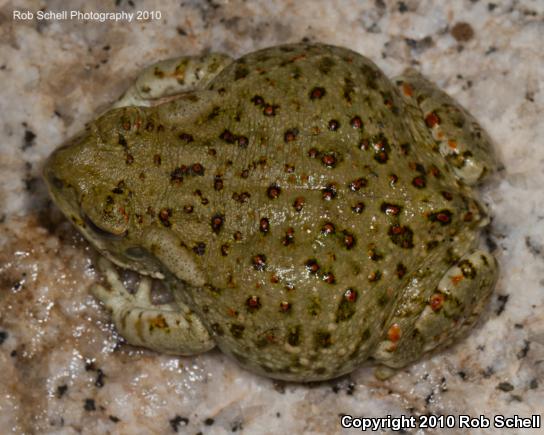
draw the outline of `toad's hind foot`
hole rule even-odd
[[[142,277],[135,293],[131,294],[122,283],[116,270],[112,264],[104,258],[100,258],[98,267],[104,273],[107,286],[97,284],[92,287],[91,291],[112,313],[112,318],[119,334],[131,345],[141,346],[158,352],[179,355],[191,355],[204,352],[214,347],[215,343],[198,317],[186,306],[179,302],[166,303],[154,305],[151,300],[152,279],[148,277]]]
[[[478,250],[460,259],[440,280],[435,291],[429,298],[429,303],[423,311],[415,325],[415,329],[424,336],[425,345],[423,351],[425,352],[435,348],[447,346],[473,326],[483,310],[491,294],[498,276],[497,262],[493,256],[487,252]]]
[[[429,129],[434,139],[438,144],[440,153],[451,166],[456,176],[465,183],[471,185],[481,181],[496,169],[496,162],[491,139],[471,114],[452,98],[416,71],[409,69],[400,76],[394,79],[403,97],[408,104],[419,109],[424,122],[424,126]]]
[[[130,106],[151,106],[165,98],[188,92],[204,89],[226,66],[232,62],[231,58],[226,55],[218,53],[211,53],[203,56],[189,56],[170,59],[158,62],[143,70],[134,83],[119,100],[111,107],[116,108]]]
[[[446,272],[439,280],[438,284],[429,292],[425,291],[425,284],[416,298],[425,297],[427,303],[414,322],[410,317],[411,309],[402,309],[394,317],[391,322],[392,326],[388,333],[388,337],[379,344],[374,357],[383,364],[394,368],[401,367],[419,358],[422,354],[438,348],[444,348],[466,333],[474,324],[483,310],[491,294],[498,275],[497,262],[492,255],[484,251],[477,250],[463,257]]]

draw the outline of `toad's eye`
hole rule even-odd
[[[83,214],[84,221],[88,228],[96,235],[104,239],[113,240],[119,240],[125,237],[127,233],[126,231],[119,234],[112,233],[102,228],[97,225],[85,214]]]

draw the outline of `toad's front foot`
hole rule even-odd
[[[102,257],[98,263],[98,268],[105,276],[106,286],[95,284],[90,291],[112,312],[112,318],[118,331],[131,345],[140,346],[159,352],[180,355],[191,355],[201,353],[213,348],[215,344],[210,335],[198,317],[186,306],[178,302],[155,305],[151,303],[151,292],[152,280],[148,277],[142,277],[135,294],[131,294],[122,283],[117,272],[112,263]]]

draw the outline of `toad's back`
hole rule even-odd
[[[350,370],[367,357],[387,330],[389,320],[410,276],[430,256],[445,256],[438,242],[458,231],[468,206],[465,197],[457,193],[452,175],[431,150],[432,137],[424,131],[422,119],[412,118],[398,92],[370,60],[348,50],[324,46],[290,46],[255,52],[233,63],[212,82],[208,89],[219,96],[197,112],[192,123],[183,122],[174,134],[184,143],[181,160],[162,163],[172,175],[178,170],[182,182],[165,185],[167,203],[159,206],[172,209],[170,226],[197,255],[195,259],[208,276],[205,290],[189,292],[186,299],[216,335],[222,349],[257,369],[288,378],[310,370],[317,377]],[[196,177],[192,167],[196,162],[203,170]],[[177,112],[164,106],[161,111]],[[439,215],[448,225],[435,219]]]

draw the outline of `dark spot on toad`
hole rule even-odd
[[[430,112],[425,118],[425,122],[427,126],[427,127],[432,128],[436,125],[440,124],[441,121],[437,114],[434,112]]]
[[[178,137],[183,141],[187,143],[190,143],[194,141],[194,140],[193,136],[187,133],[180,133]]]
[[[229,252],[229,245],[227,244],[223,244],[222,246],[221,244],[220,251],[222,256],[227,256]]]
[[[211,224],[212,229],[216,234],[220,232],[221,229],[224,222],[224,217],[223,215],[218,213],[213,216],[212,215]]]
[[[127,148],[128,145],[126,140],[124,136],[121,134],[119,134],[118,137],[118,144],[125,148]]]
[[[359,116],[355,116],[350,120],[350,124],[354,129],[358,129],[362,128],[363,124],[363,123],[360,117]]]
[[[291,309],[291,305],[289,302],[285,301],[282,301],[280,302],[279,311],[283,313],[288,313]]]
[[[246,299],[246,305],[248,312],[254,312],[261,308],[261,304],[260,299],[258,296],[252,295]]]
[[[241,204],[243,204],[247,202],[251,196],[249,193],[250,192],[243,192],[239,194],[236,192],[234,192],[232,196],[232,199]]]
[[[382,275],[380,271],[378,270],[372,271],[374,272],[369,273],[368,277],[367,277],[369,282],[375,282],[380,280]]]
[[[318,70],[324,75],[328,75],[328,74],[335,65],[335,61],[332,58],[328,57],[324,57],[319,60],[319,61],[317,65]]]
[[[241,338],[243,334],[243,332],[245,328],[243,325],[234,323],[235,324],[231,324],[230,329],[231,335],[235,338]]]
[[[274,105],[266,104],[264,108],[263,109],[263,114],[266,116],[275,116],[276,114],[276,108],[277,110],[279,106],[278,105]]]
[[[356,242],[355,236],[347,231],[345,229],[343,232],[343,241],[344,245],[348,250],[353,248],[355,246]]]
[[[381,134],[372,138],[371,144],[374,151],[374,158],[378,163],[383,164],[387,162],[389,158],[390,146],[387,139]]]
[[[362,177],[352,181],[348,186],[349,189],[353,192],[359,191],[362,188],[367,186],[368,182],[366,178]]]
[[[304,205],[305,201],[304,197],[297,197],[294,201],[293,206],[297,212],[300,212],[302,209]]]
[[[223,189],[224,184],[222,179],[220,175],[216,175],[214,178],[214,190],[219,191]]]
[[[269,186],[267,190],[267,194],[268,198],[273,199],[277,199],[279,196],[281,192],[281,191],[280,187],[276,184],[273,184]]]
[[[247,148],[249,144],[249,141],[247,137],[242,135],[239,135],[236,140],[239,147],[243,148]]]
[[[316,260],[315,259],[311,259],[307,261],[305,265],[307,269],[310,273],[315,274],[319,271],[320,267]]]
[[[426,186],[426,178],[423,176],[417,176],[413,178],[412,183],[413,186],[419,189],[427,187]]]
[[[202,256],[204,255],[206,247],[206,244],[203,242],[198,242],[193,248],[193,252],[197,255]]]
[[[357,299],[358,295],[357,291],[349,287],[344,293],[342,298],[337,309],[336,316],[336,323],[350,319],[356,312],[355,303]]]
[[[316,158],[320,154],[319,151],[315,148],[310,148],[308,152],[308,157],[312,158]]]
[[[405,156],[409,155],[410,151],[410,146],[408,143],[404,143],[400,145],[400,148],[401,154]]]
[[[378,261],[382,259],[383,259],[383,254],[379,253],[376,247],[372,242],[371,244],[369,244],[368,254],[369,258],[373,261]]]
[[[364,211],[365,207],[364,203],[360,202],[358,203],[357,203],[351,208],[354,213],[360,214]]]
[[[442,191],[441,193],[444,198],[449,201],[451,201],[453,199],[453,195],[449,192],[445,191]]]
[[[433,311],[436,312],[440,311],[444,303],[445,299],[445,295],[441,293],[435,292],[430,296],[429,303],[430,306]]]
[[[286,232],[285,236],[282,242],[283,245],[286,246],[290,245],[290,244],[294,243],[294,228],[290,227],[289,227]]]
[[[336,131],[340,128],[340,124],[339,121],[333,119],[328,122],[328,129],[331,131]]]
[[[407,271],[407,270],[406,266],[402,263],[398,263],[396,269],[396,274],[399,279],[402,279],[406,273]]]
[[[239,80],[245,78],[249,73],[249,69],[244,65],[238,64],[236,67],[234,74],[234,80]]]
[[[463,260],[458,263],[458,267],[460,268],[462,273],[465,278],[474,279],[477,273],[476,270],[470,261],[466,260]]]
[[[324,282],[325,282],[328,284],[335,284],[336,282],[336,280],[334,274],[331,272],[327,272],[325,273],[324,273],[322,278]]]
[[[329,222],[326,222],[322,227],[321,232],[326,235],[330,235],[335,233],[335,227],[333,223]]]
[[[259,225],[259,231],[265,234],[269,232],[270,228],[269,219],[267,218],[261,218]]]
[[[352,101],[352,96],[355,91],[355,85],[354,81],[350,78],[349,77],[345,77],[344,79],[343,96],[345,100],[349,103],[353,102]]]
[[[263,254],[258,254],[254,256],[253,256],[252,260],[253,268],[258,271],[264,271],[266,267],[266,256]]]
[[[325,89],[321,87],[314,87],[311,91],[309,95],[310,99],[313,100],[317,99],[321,99],[326,93]]]
[[[448,209],[444,209],[437,212],[431,213],[428,217],[428,219],[432,222],[437,222],[444,226],[445,225],[447,225],[451,223],[452,216],[452,212]]]
[[[427,241],[426,247],[427,251],[430,251],[434,249],[439,246],[439,241],[433,240],[428,242]]]
[[[207,116],[207,120],[210,121],[211,121],[216,118],[219,114],[220,112],[220,108],[217,106],[215,106],[210,112]]]
[[[258,95],[254,95],[256,96],[252,97],[250,101],[254,103],[257,106],[261,106],[265,104],[263,97],[262,97]]]
[[[331,346],[332,342],[331,333],[327,331],[322,330],[318,330],[314,335],[314,339],[315,347],[318,348],[327,348]]]
[[[383,202],[381,206],[381,211],[387,215],[392,216],[396,216],[401,212],[402,208],[401,206],[389,203],[388,203]]]
[[[170,174],[170,181],[175,184],[180,185],[183,181],[184,177],[183,176],[185,172],[184,172],[183,168],[179,167],[176,167]]]
[[[285,131],[284,136],[284,140],[286,143],[294,141],[297,137],[299,133],[299,132],[297,128],[293,128]]]
[[[159,218],[162,224],[166,227],[170,227],[171,225],[170,218],[172,215],[172,209],[170,208],[164,208],[160,210],[159,214]]]
[[[434,165],[431,165],[429,168],[429,173],[433,176],[437,178],[439,178],[441,177],[441,173],[439,169]]]
[[[426,173],[425,168],[421,163],[415,162],[410,162],[409,165],[410,169],[414,170],[418,172],[423,175]]]
[[[329,201],[335,198],[337,194],[337,190],[334,184],[329,184],[324,188],[322,190],[322,199],[326,201]]]
[[[393,243],[398,246],[402,248],[407,249],[413,248],[413,231],[409,227],[405,226],[398,225],[394,225],[389,228],[388,233]]]
[[[288,333],[287,336],[287,342],[292,346],[297,346],[300,344],[300,340],[301,330],[302,329],[301,325],[297,325],[295,326],[290,328]]]
[[[219,138],[229,144],[234,144],[236,137],[233,133],[226,129],[220,134]]]
[[[385,307],[386,306],[388,301],[389,301],[389,297],[385,293],[381,295],[380,296],[378,299],[378,306],[383,307]]]
[[[205,172],[205,168],[199,163],[195,163],[191,166],[191,170],[192,174],[200,176],[203,176]]]
[[[329,168],[334,168],[336,165],[337,161],[336,157],[334,153],[330,152],[331,153],[324,154],[321,160],[324,165]]]

